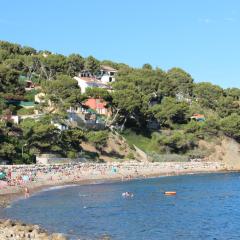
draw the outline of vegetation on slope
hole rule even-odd
[[[101,97],[107,101],[112,111],[112,118],[107,121],[106,126],[117,131],[125,130],[124,135],[130,143],[135,145],[148,152],[183,154],[190,154],[198,145],[199,140],[204,139],[208,141],[220,136],[226,135],[240,142],[240,89],[236,88],[225,89],[210,83],[195,83],[190,74],[179,68],[173,68],[165,72],[159,68],[153,69],[150,64],[144,64],[142,68],[132,68],[125,64],[108,61],[100,61],[91,56],[84,58],[78,54],[73,54],[66,56],[45,51],[37,51],[32,48],[6,42],[0,40],[0,113],[3,117],[10,111],[14,114],[24,115],[28,111],[10,104],[6,100],[33,100],[35,92],[26,92],[21,77],[25,77],[39,85],[41,90],[54,105],[55,113],[50,112],[37,121],[25,120],[19,126],[7,121],[0,121],[0,159],[15,162],[32,162],[35,154],[46,152],[58,153],[64,156],[76,157],[81,150],[80,142],[90,140],[99,150],[106,144],[107,132],[85,132],[81,129],[74,128],[61,132],[51,124],[51,119],[66,119],[66,109],[70,106],[82,103],[88,96]],[[114,91],[108,92],[102,89],[90,89],[83,95],[76,82],[72,77],[77,75],[81,71],[86,69],[97,75],[101,64],[112,66],[118,70],[117,80],[112,85]],[[206,121],[200,122],[190,120],[193,114],[203,114]],[[46,108],[47,102],[38,105],[37,109]]]

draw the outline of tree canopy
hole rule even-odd
[[[39,51],[30,47],[4,41],[0,41],[0,158],[8,160],[14,159],[21,162],[33,162],[33,153],[48,152],[60,153],[65,156],[76,156],[81,149],[80,145],[81,141],[88,141],[94,144],[97,148],[102,149],[107,140],[107,131],[99,132],[85,132],[79,128],[71,128],[61,132],[51,123],[51,119],[63,120],[67,117],[67,109],[71,106],[80,105],[89,97],[104,99],[111,110],[112,116],[107,118],[106,126],[121,131],[125,128],[138,133],[154,136],[151,140],[158,147],[160,152],[185,153],[195,148],[199,139],[210,139],[224,134],[240,142],[239,126],[240,110],[240,88],[229,88],[225,89],[208,82],[195,83],[193,77],[183,69],[174,67],[166,71],[159,68],[155,68],[148,63],[139,68],[134,68],[122,63],[118,63],[108,60],[100,61],[92,56],[84,57],[77,53],[66,56],[48,51]],[[106,65],[117,69],[116,82],[110,83],[111,91],[100,88],[90,88],[83,94],[76,81],[73,77],[78,75],[82,70],[89,70],[93,76],[99,77],[100,65]],[[40,110],[48,107],[50,101],[52,109],[39,120],[23,120],[19,126],[7,119],[12,114],[24,114],[33,113],[34,109],[27,110],[12,104],[10,100],[34,101],[34,95],[42,91],[45,95],[45,102],[34,108]],[[39,87],[33,91],[25,91],[26,81],[31,81]],[[190,118],[195,114],[200,114],[205,117],[201,122]],[[25,149],[24,155],[22,152],[23,145]],[[151,127],[155,124],[155,128]]]

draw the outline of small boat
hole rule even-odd
[[[176,191],[167,191],[163,193],[165,194],[164,195],[170,196],[175,195],[176,195]]]

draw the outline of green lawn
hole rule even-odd
[[[134,145],[141,149],[142,150],[146,152],[158,152],[158,148],[157,144],[151,137],[147,137],[143,135],[139,134],[138,134],[135,132],[130,130],[126,130],[122,135],[124,137],[125,137],[129,145]]]

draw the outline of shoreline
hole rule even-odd
[[[4,191],[0,190],[0,208],[8,207],[10,203],[19,199],[20,198],[24,197],[24,187],[28,187],[30,191],[30,196],[37,193],[52,187],[72,185],[84,185],[114,182],[119,182],[119,181],[123,182],[133,180],[154,178],[170,176],[204,174],[219,173],[223,173],[236,172],[238,171],[228,170],[225,166],[221,168],[209,169],[211,168],[199,169],[168,169],[168,171],[165,169],[155,172],[148,172],[140,173],[132,172],[131,177],[132,178],[128,178],[129,175],[125,174],[114,173],[118,176],[110,175],[99,175],[94,178],[87,176],[82,179],[75,180],[71,179],[66,179],[59,181],[55,181],[51,182],[47,180],[43,182],[33,182],[27,183],[22,186],[14,186],[4,190]],[[174,164],[179,165],[179,162]],[[97,163],[94,165],[98,165]]]
[[[74,180],[70,177],[64,179],[60,181],[49,182],[47,179],[43,182],[30,182],[24,185],[30,188],[30,197],[45,190],[48,191],[52,191],[51,188],[60,187],[70,187],[76,185],[83,185],[107,183],[122,182],[162,177],[167,177],[185,175],[210,174],[219,173],[226,173],[237,172],[239,171],[228,170],[224,164],[215,162],[211,163],[203,163],[147,163],[147,165],[141,163],[123,164],[117,164],[108,166],[107,164],[100,165],[96,164],[90,164],[91,171],[99,166],[110,169],[117,166],[118,168],[117,172],[109,174],[99,174],[94,177],[88,174],[82,179]],[[21,234],[24,230],[24,234],[28,234],[29,229],[33,229],[35,235],[31,235],[31,239],[39,239],[38,236],[45,236],[45,239],[55,239],[52,237],[56,235],[56,239],[63,239],[63,240],[67,239],[62,234],[48,233],[37,225],[26,224],[22,223],[17,220],[7,219],[3,220],[0,215],[0,238],[4,234],[14,233],[14,236],[20,236],[19,233],[18,228],[22,229]],[[0,189],[0,210],[5,207],[9,206],[12,202],[17,201],[23,198],[23,186],[14,186],[3,193]],[[129,172],[122,171],[131,168],[132,168],[130,172],[132,174],[130,180],[128,177]],[[142,166],[141,172],[138,165]],[[150,171],[144,168],[149,167]],[[119,172],[124,172],[124,175]],[[17,238],[20,239],[27,239],[25,238]],[[195,168],[197,164],[198,168]],[[138,171],[135,171],[137,167]]]

